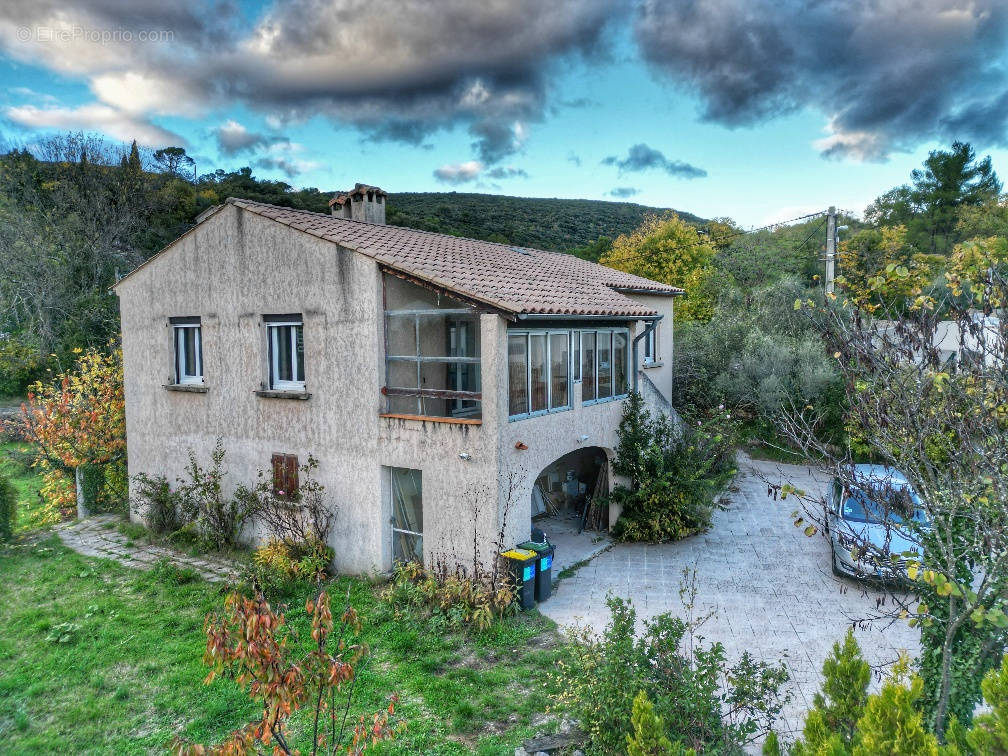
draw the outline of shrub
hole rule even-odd
[[[222,439],[218,440],[211,457],[211,465],[205,469],[200,466],[193,452],[189,451],[189,463],[186,469],[188,480],[180,480],[178,491],[180,513],[184,521],[196,523],[202,540],[213,549],[224,549],[236,546],[244,523],[255,511],[255,502],[247,496],[226,497],[223,493],[223,461],[225,454]]]
[[[627,756],[673,756],[673,754],[683,754],[681,746],[674,747],[665,734],[665,725],[661,718],[654,714],[653,705],[644,692],[640,690],[634,700],[631,719],[633,727],[632,733],[627,735],[626,739],[627,747]],[[695,756],[695,752],[690,749],[689,754]]]
[[[171,487],[165,476],[150,476],[142,472],[134,477],[135,489],[137,500],[134,504],[134,511],[142,518],[149,529],[157,534],[167,534],[176,531],[179,526],[179,496]]]
[[[418,609],[442,616],[450,624],[460,627],[471,626],[480,631],[488,629],[493,622],[515,612],[515,588],[504,575],[478,570],[475,575],[469,575],[459,568],[449,571],[444,565],[429,571],[417,562],[406,562],[395,565],[391,582],[380,595],[398,614],[405,608]]]
[[[299,543],[272,540],[255,551],[253,562],[254,566],[252,575],[254,582],[267,592],[281,590],[294,581],[303,580],[322,581],[333,558],[333,550],[325,544],[318,541]]]
[[[17,508],[18,498],[17,491],[9,480],[4,476],[0,475],[0,542],[13,540],[17,517]]]
[[[676,746],[702,751],[735,753],[770,731],[788,698],[780,691],[788,676],[783,664],[771,665],[754,659],[746,652],[736,664],[730,664],[720,643],[705,647],[695,633],[706,618],[687,621],[666,613],[645,622],[641,633],[635,634],[636,614],[631,603],[609,596],[610,621],[601,636],[584,629],[573,632],[573,661],[560,663],[557,675],[557,703],[579,721],[591,739],[591,753],[620,754],[627,750],[626,734],[633,728],[634,699],[641,691],[653,704],[653,714],[665,723],[667,738]],[[681,591],[687,616],[691,618],[696,589],[695,577]]]
[[[639,394],[633,393],[624,404],[624,416],[617,431],[619,440],[613,472],[629,479],[629,486],[617,485],[610,499],[622,506],[622,512],[613,529],[613,535],[620,540],[661,542],[680,539],[709,528],[717,494],[734,473],[734,454],[737,426],[726,412],[720,411],[708,418],[689,416],[678,431],[669,419],[662,415],[652,418]]]
[[[272,540],[293,544],[327,543],[338,510],[328,499],[325,487],[314,476],[319,461],[310,455],[308,461],[299,467],[299,482],[298,491],[294,493],[274,491],[272,472],[259,471],[257,484],[251,489],[243,488],[236,492],[236,498],[246,499],[255,510],[257,516]]]

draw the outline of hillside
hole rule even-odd
[[[390,193],[386,220],[391,224],[550,250],[566,251],[585,245],[601,236],[612,238],[635,229],[646,214],[666,210],[632,203],[574,199],[530,198],[472,193],[436,192],[432,193]],[[700,218],[689,213],[677,211],[688,222],[702,222]]]

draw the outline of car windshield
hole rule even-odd
[[[912,511],[912,522],[927,525],[928,521],[926,514],[920,507],[920,499],[915,493],[906,488],[894,488],[886,491],[876,492],[873,499],[866,491],[855,490],[844,499],[841,516],[848,521],[879,524],[887,520],[893,523],[902,523],[906,518],[906,513]]]

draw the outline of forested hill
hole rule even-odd
[[[633,231],[648,213],[664,212],[665,208],[648,207],[634,203],[575,199],[535,198],[456,192],[433,192],[429,193],[391,193],[388,202],[387,221],[392,224],[474,238],[496,241],[549,250],[568,251],[585,245],[603,236],[611,238]],[[676,211],[685,221],[702,222],[701,218],[686,212]]]

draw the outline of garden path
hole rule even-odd
[[[130,567],[148,569],[160,561],[167,560],[178,567],[193,569],[207,580],[217,582],[230,582],[236,580],[239,573],[236,565],[222,558],[208,555],[192,556],[168,547],[136,541],[119,531],[116,526],[123,521],[121,515],[109,514],[100,514],[62,524],[56,527],[57,534],[66,546],[87,556],[113,559]]]

